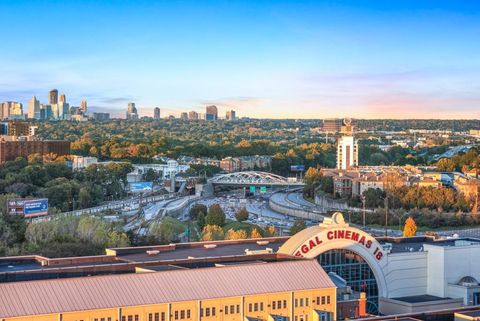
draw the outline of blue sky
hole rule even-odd
[[[129,101],[135,101],[142,114],[151,115],[155,106],[161,107],[163,116],[191,110],[203,112],[205,104],[216,103],[222,112],[233,107],[240,116],[281,118],[315,118],[348,116],[366,118],[480,118],[480,1],[468,1],[237,1],[42,1],[0,0],[0,101],[14,100],[26,103],[33,94],[46,103],[49,88],[56,88],[65,93],[70,104],[78,105],[81,98],[86,98],[92,110],[104,110],[123,114]]]

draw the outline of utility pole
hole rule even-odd
[[[362,196],[362,200],[363,210],[363,227],[367,226],[366,225],[366,198],[363,194]]]
[[[388,195],[384,197],[385,213],[385,237],[389,236],[388,235]]]

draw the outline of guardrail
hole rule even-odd
[[[295,206],[290,205],[282,204],[274,200],[274,194],[279,194],[282,192],[278,192],[271,195],[273,196],[269,198],[269,205],[273,210],[283,214],[309,220],[316,221],[323,221],[324,217],[321,212],[309,209],[301,205]],[[289,195],[286,192],[285,195]],[[290,201],[286,203],[292,203]]]

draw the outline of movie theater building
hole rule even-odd
[[[367,308],[371,313],[394,314],[433,310],[466,305],[480,305],[480,299],[480,240],[467,238],[436,239],[425,237],[399,238],[375,238],[363,231],[347,224],[339,212],[319,225],[303,230],[289,239],[279,248],[278,253],[286,254],[301,258],[316,258],[327,272],[334,272],[343,278],[355,290],[367,293]]]
[[[201,320],[212,321],[223,320],[228,321],[261,320],[282,321],[286,320],[303,321],[336,321],[336,287],[315,259],[269,263],[254,263],[229,266],[193,269],[184,269],[151,273],[113,275],[24,282],[4,283],[0,284],[0,320],[5,321],[189,321]]]
[[[181,297],[183,302],[196,302],[197,309],[190,308],[190,315],[200,313],[198,304],[226,299],[235,301],[234,308],[239,304],[242,318],[247,316],[251,320],[275,320],[308,321],[319,315],[317,311],[332,311],[328,305],[327,293],[332,285],[325,283],[325,271],[336,288],[336,295],[330,294],[330,304],[336,301],[337,311],[335,318],[339,320],[363,315],[366,293],[367,309],[370,313],[392,314],[413,313],[480,304],[480,240],[468,238],[435,239],[430,237],[394,238],[377,238],[345,222],[341,213],[337,213],[320,224],[306,229],[291,237],[278,237],[257,239],[185,243],[153,246],[107,249],[106,255],[91,257],[49,259],[37,256],[6,258],[0,258],[0,308],[7,302],[31,302],[23,300],[5,301],[11,295],[18,293],[23,296],[29,292],[18,291],[27,287],[33,290],[36,286],[28,287],[30,283],[44,282],[48,285],[51,280],[22,282],[28,280],[59,279],[41,289],[46,292],[58,286],[66,289],[91,279],[106,280],[104,286],[109,289],[103,296],[116,299],[123,295],[144,298],[135,303],[139,306],[158,304],[171,309],[179,304],[179,297],[166,297],[169,291],[197,293],[196,297]],[[189,282],[179,280],[161,295],[162,301],[152,301],[150,297],[158,286],[153,279],[137,284],[131,283],[136,272],[150,272],[158,277],[176,272]],[[305,297],[302,303],[310,309],[304,314],[295,312],[295,297],[297,292],[318,290],[326,294],[308,294],[308,305]],[[267,297],[282,296],[282,298],[263,302],[263,314],[254,314],[262,307],[258,301],[257,311],[249,312],[249,296],[263,295],[268,293]],[[288,264],[315,262],[317,267],[287,269]],[[206,278],[203,273],[208,270],[217,271],[236,271],[221,276]],[[129,311],[134,307],[126,307],[124,301],[107,301],[115,305],[115,311]],[[305,288],[295,283],[299,275],[308,279],[312,286]],[[87,297],[90,289],[102,290],[89,283],[76,298]],[[97,305],[73,306],[72,310],[108,308]],[[287,310],[278,311],[279,299],[283,310],[283,296],[294,293],[287,301]],[[132,285],[127,288],[112,288],[108,286],[121,281]],[[243,271],[248,266],[265,267],[267,273],[256,270]],[[142,321],[151,319],[135,319],[135,314],[128,312],[126,321]],[[18,286],[18,290],[11,290],[7,296],[4,285]],[[242,284],[240,292],[228,292],[235,284]],[[206,280],[193,291],[190,285],[200,280]],[[37,296],[43,298],[42,302],[56,297],[47,297],[38,291]],[[215,294],[205,295],[210,287],[216,290]],[[0,317],[8,320],[13,316],[0,313]],[[226,307],[215,306],[216,315]],[[80,318],[70,320],[110,321]],[[63,291],[57,296],[74,295]],[[274,282],[269,278],[279,272]],[[282,284],[283,288],[278,288],[276,283]],[[122,274],[104,276],[99,274]],[[244,279],[236,279],[240,274]]]

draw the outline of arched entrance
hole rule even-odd
[[[308,228],[291,237],[278,251],[280,253],[300,257],[318,259],[324,269],[328,272],[335,272],[347,281],[347,284],[357,291],[366,292],[369,312],[377,312],[378,297],[387,297],[388,290],[384,274],[387,263],[387,257],[381,245],[374,237],[363,231],[350,226],[345,222],[341,213],[335,213],[331,218],[327,218],[320,225]]]
[[[367,297],[367,312],[374,314],[378,314],[378,287],[375,276],[367,262],[358,254],[350,250],[342,249],[334,249],[320,254],[317,258],[322,267],[327,273],[331,272],[335,273],[347,281],[347,283],[354,291],[361,292],[365,292]]]

